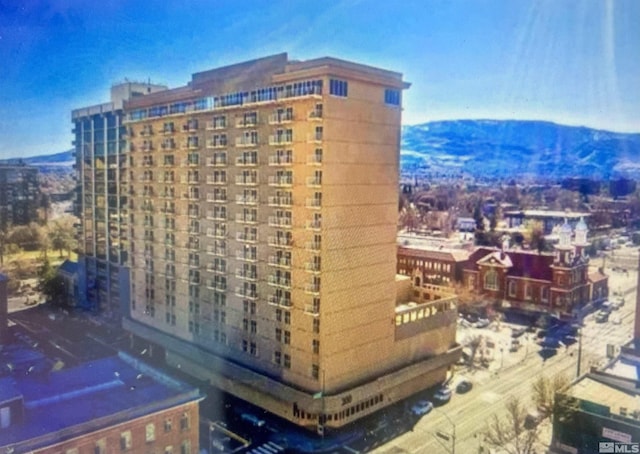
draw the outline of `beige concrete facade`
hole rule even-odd
[[[340,426],[444,379],[449,365],[455,361],[455,301],[430,312],[431,322],[409,330],[394,321],[399,307],[396,286],[396,241],[401,93],[407,86],[400,74],[330,58],[293,63],[283,54],[193,75],[190,85],[137,98],[125,103],[129,144],[131,311],[125,326],[137,335],[166,347],[168,361],[230,392],[300,424]]]

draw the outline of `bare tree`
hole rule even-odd
[[[469,348],[471,353],[470,352],[469,365],[472,367],[474,367],[475,358],[480,347],[482,345],[483,339],[481,335],[473,335],[465,340],[465,346]]]
[[[507,414],[503,419],[494,414],[490,420],[487,428],[484,434],[485,443],[491,448],[496,448],[511,454],[534,454],[534,450],[535,444],[539,437],[539,429],[536,423],[531,429],[525,428],[525,424],[527,413],[525,407],[517,397],[510,396],[505,405]]]
[[[563,391],[569,386],[570,382],[569,378],[565,375],[559,374],[551,378],[542,375],[532,384],[532,400],[543,417],[547,417],[553,414],[556,394]]]

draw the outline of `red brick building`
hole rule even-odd
[[[403,275],[411,276],[414,280],[415,285],[420,286],[424,284],[446,285],[452,285],[457,282],[461,282],[463,274],[463,267],[469,257],[469,253],[464,250],[450,250],[442,248],[430,248],[408,247],[399,246],[397,253],[397,273]],[[418,278],[419,282],[415,280]]]
[[[484,299],[503,309],[512,308],[531,313],[545,313],[566,319],[573,318],[579,310],[594,299],[603,299],[608,295],[607,278],[601,274],[592,276],[596,282],[591,280],[588,272],[589,260],[585,252],[587,231],[586,224],[582,220],[576,225],[575,238],[572,242],[573,231],[567,222],[561,228],[559,243],[555,247],[554,253],[539,253],[535,251],[509,249],[506,245],[502,249],[490,248],[479,248],[472,253],[463,268],[463,285],[479,295]]]

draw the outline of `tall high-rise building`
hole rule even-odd
[[[38,217],[37,211],[42,205],[42,198],[38,178],[38,168],[19,162],[12,164],[6,164],[0,165],[0,229],[6,231],[11,225],[23,225],[37,221]]]
[[[398,73],[331,58],[292,62],[282,54],[194,74],[186,86],[131,98],[125,104],[129,158],[119,161],[121,183],[129,186],[126,217],[130,244],[131,293],[130,312],[122,323],[130,332],[165,351],[168,363],[300,425],[320,428],[341,426],[443,380],[461,352],[455,344],[455,298],[425,299],[421,290],[412,289],[410,277],[396,278],[396,243],[402,90],[409,86]]]
[[[123,125],[123,100],[165,89],[165,86],[142,83],[125,82],[111,87],[111,102],[73,110],[72,116],[78,185],[75,212],[81,219],[80,233],[79,284],[82,305],[111,316],[117,319],[122,312],[121,305],[127,304],[129,286],[127,269],[122,267],[127,257],[127,240],[126,213],[128,184],[124,170],[126,163],[126,129]]]

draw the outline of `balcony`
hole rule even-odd
[[[283,288],[290,289],[291,287],[291,279],[275,275],[269,275],[268,278],[268,283],[269,285]]]
[[[319,220],[309,220],[305,222],[305,227],[310,230],[320,230],[321,228],[321,221]]]
[[[252,299],[257,299],[258,295],[257,296],[257,291],[253,289],[242,287],[236,287],[235,290],[235,294],[243,298]]]
[[[293,245],[293,241],[291,238],[278,236],[270,236],[268,239],[268,244],[269,246],[286,248],[291,248]]]
[[[257,197],[251,196],[236,195],[236,203],[240,205],[256,205],[258,202]]]
[[[290,217],[276,216],[270,216],[268,219],[268,225],[274,227],[292,227],[292,220]]]
[[[235,274],[236,278],[251,281],[256,281],[257,279],[257,273],[253,271],[249,271],[241,269],[237,269]]]
[[[237,137],[235,141],[235,146],[238,147],[256,147],[258,146],[258,142],[257,137],[253,138],[245,137]]]
[[[268,259],[268,264],[272,266],[284,268],[290,268],[292,264],[291,262],[291,258],[279,256],[275,255],[277,256],[269,256]]]
[[[210,255],[213,255],[219,257],[225,257],[227,256],[227,252],[226,248],[217,248],[210,246],[207,249],[206,253]]]
[[[291,207],[292,205],[292,198],[290,197],[285,197],[269,196],[268,199],[268,205],[270,206],[283,207]]]
[[[197,141],[188,141],[183,143],[181,148],[183,149],[194,150],[199,148],[199,142]]]
[[[165,125],[162,131],[162,132],[164,135],[168,135],[172,134],[176,132],[174,127],[173,124],[168,124],[170,125]]]
[[[198,130],[198,122],[196,121],[190,121],[183,125],[183,132],[194,132]]]
[[[222,203],[227,203],[227,198],[225,193],[225,195],[221,194],[217,194],[213,193],[214,194],[208,193],[206,199],[207,202]]]
[[[288,308],[292,306],[291,298],[287,298],[275,295],[269,295],[267,302],[272,305]]]
[[[322,163],[322,154],[318,154],[314,153],[307,156],[307,161],[305,162],[309,165],[321,165]]]
[[[207,280],[206,284],[207,288],[223,292],[227,290],[227,286],[225,282],[221,281],[213,280]]]
[[[167,150],[174,150],[176,147],[175,143],[172,139],[171,141],[165,141],[161,143],[161,149],[166,151]]]
[[[319,315],[319,307],[318,305],[310,304],[306,304],[304,308],[304,313],[308,315],[312,315],[315,316]]]
[[[285,145],[289,145],[293,143],[293,137],[290,135],[270,135],[269,138],[269,145],[276,146]]]
[[[207,140],[206,144],[206,148],[213,149],[222,149],[227,147],[227,141],[225,140]]]
[[[216,185],[225,185],[228,183],[227,182],[226,178],[216,177],[212,175],[208,175],[207,178],[206,182],[207,184]]]
[[[309,208],[316,209],[320,209],[321,207],[321,199],[313,198],[307,198],[306,201],[306,207]]]
[[[294,116],[292,111],[286,111],[282,112],[277,112],[269,115],[268,119],[268,123],[273,125],[274,124],[284,124],[292,122],[294,120]]]
[[[257,234],[253,233],[237,232],[236,236],[236,240],[238,241],[245,242],[254,243],[258,241]]]
[[[312,242],[308,242],[305,244],[305,248],[308,250],[313,251],[320,251],[321,249],[321,242],[313,241]]]
[[[321,269],[320,263],[314,262],[306,262],[305,265],[305,270],[309,272],[318,273],[322,270]]]
[[[227,219],[226,212],[225,212],[208,211],[206,214],[206,218],[210,220],[221,221],[226,221]]]
[[[224,239],[228,236],[226,230],[210,228],[206,230],[206,236],[212,238],[220,239]]]
[[[218,264],[218,265],[211,263],[206,266],[206,271],[208,272],[220,274],[226,274],[226,268]]]
[[[216,130],[225,129],[226,127],[226,122],[220,123],[221,122],[209,121],[205,124],[206,130]]]
[[[220,158],[214,159],[216,158],[211,158],[207,159],[206,164],[206,166],[213,167],[224,167],[228,165],[226,157],[224,158]]]
[[[243,213],[238,213],[235,218],[236,222],[240,223],[249,224],[254,224],[258,223],[257,216],[242,214]]]
[[[235,162],[237,166],[243,166],[248,167],[253,166],[257,166],[258,164],[257,160],[253,159],[248,159],[244,157],[240,156],[242,157],[237,157]]]
[[[254,254],[248,251],[241,250],[243,251],[236,251],[236,259],[238,260],[250,262],[256,262],[257,260],[257,254]]]
[[[321,187],[322,183],[322,179],[315,176],[311,177],[306,178],[306,185],[309,187],[316,188]]]
[[[308,119],[314,121],[312,120],[318,121],[323,119],[323,111],[320,109],[314,109],[308,112]]]
[[[242,128],[253,127],[257,126],[258,122],[258,120],[257,116],[253,117],[247,117],[239,118],[237,119],[235,124],[236,128]]]
[[[318,283],[307,283],[304,288],[305,292],[308,293],[312,294],[317,295],[320,293],[320,284]]]
[[[293,179],[292,175],[290,176],[269,176],[268,181],[269,186],[282,187],[291,187],[293,184]]]
[[[286,155],[275,155],[269,156],[268,163],[268,165],[273,166],[290,166],[293,164],[293,160],[292,155],[288,154]]]
[[[154,150],[153,144],[150,142],[144,142],[140,148],[141,151],[145,152],[149,152]]]
[[[249,186],[254,186],[258,184],[258,180],[257,176],[250,176],[238,175],[235,177],[235,181],[236,185]]]
[[[321,143],[323,140],[323,133],[317,132],[307,135],[307,142],[312,143]]]

